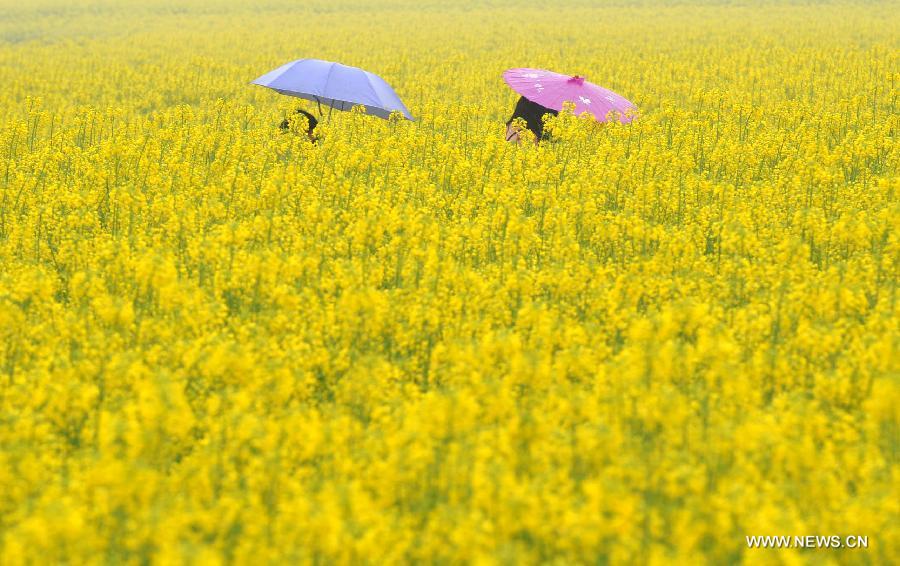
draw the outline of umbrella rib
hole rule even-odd
[[[377,92],[376,88],[372,82],[368,72],[364,71],[364,75],[372,91],[372,93],[375,97],[377,102],[382,108],[384,110],[383,106],[384,104]]]
[[[560,108],[552,108],[549,106],[544,106],[557,111],[557,112],[562,111],[562,103],[565,102],[564,96],[562,93],[564,89],[563,85],[561,85],[550,83],[548,87],[544,87],[553,97],[549,103],[555,106],[559,104]],[[542,104],[540,102],[532,101],[538,104]]]
[[[275,76],[268,80],[269,85],[292,69],[295,65],[304,60],[296,60],[281,66],[282,71]],[[265,86],[268,88],[272,88],[267,85],[261,84],[255,81],[262,77],[258,77],[258,78],[251,82],[251,84],[255,84],[261,86]]]
[[[377,101],[380,106],[374,108],[376,108],[387,111],[389,115],[394,109],[385,108],[385,104],[371,80],[370,72],[365,72],[364,76],[372,88],[372,92],[377,100]],[[401,107],[400,111],[407,119],[411,119],[411,114],[402,101],[399,96],[394,93]],[[368,109],[371,105],[365,105]]]
[[[334,69],[337,65],[337,63],[332,63],[323,86],[323,95],[331,101],[330,105],[333,110],[333,101],[334,101],[333,97],[328,96],[328,86]]]
[[[389,109],[384,107],[384,103],[381,98],[374,84],[373,84],[369,73],[365,73],[366,78],[371,87],[372,87],[372,91],[376,98],[380,106],[378,107],[382,110],[388,111],[388,116],[395,109]],[[409,120],[411,115],[408,110],[400,99],[399,95],[395,95],[402,108],[401,113]]]

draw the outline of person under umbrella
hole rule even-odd
[[[521,131],[519,127],[515,122],[518,118],[525,122],[525,128],[534,134],[536,143],[547,138],[544,131],[544,120],[547,115],[554,116],[558,116],[558,111],[543,106],[529,100],[523,96],[520,96],[512,115],[507,122],[506,141],[510,141],[518,143],[521,141]]]
[[[517,110],[527,102],[536,106],[537,110],[532,109],[530,113],[541,112],[560,112],[567,103],[573,104],[574,115],[590,114],[596,122],[605,122],[614,118],[624,124],[630,123],[634,118],[637,109],[633,103],[616,93],[586,80],[581,75],[570,76],[541,69],[515,68],[503,72],[503,79],[511,89],[522,97],[517,106]],[[526,119],[530,130],[543,137],[543,125],[541,121],[530,122]],[[511,136],[508,125],[507,134],[507,141],[518,141],[517,136]]]

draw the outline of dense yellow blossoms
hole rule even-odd
[[[744,5],[502,1],[228,1],[0,0],[0,563],[247,564],[458,563],[517,564],[889,563],[900,554],[900,366],[898,116],[900,14],[895,3]],[[413,124],[339,112],[321,126],[318,146],[276,127],[299,102],[247,83],[287,60],[322,57],[371,70],[391,83],[418,119]],[[553,123],[554,142],[517,146],[502,140],[515,97],[499,76],[515,65],[579,73],[634,100],[642,114],[632,125],[596,125],[566,114]],[[745,535],[868,535],[868,550],[749,550]]]

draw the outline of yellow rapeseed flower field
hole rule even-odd
[[[900,304],[898,298],[900,15],[896,2],[668,2],[356,0],[0,0],[0,564],[724,564],[888,564],[900,557]],[[293,108],[314,106],[248,83],[264,72],[303,56],[338,61],[376,72],[393,86],[418,120],[409,122],[338,112],[319,126],[320,143],[277,129]],[[524,66],[581,74],[637,103],[641,115],[631,125],[596,124],[565,113],[551,122],[553,141],[516,146],[502,139],[516,96],[500,79],[504,69]],[[744,538],[753,535],[859,535],[868,537],[868,549],[753,549]]]

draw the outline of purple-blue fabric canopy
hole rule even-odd
[[[366,113],[387,119],[392,111],[400,111],[408,120],[415,120],[393,89],[379,76],[361,69],[332,62],[314,59],[300,59],[286,64],[256,79],[252,83],[270,88],[282,94],[309,100],[330,108],[349,111],[354,106],[361,105],[365,107]]]

